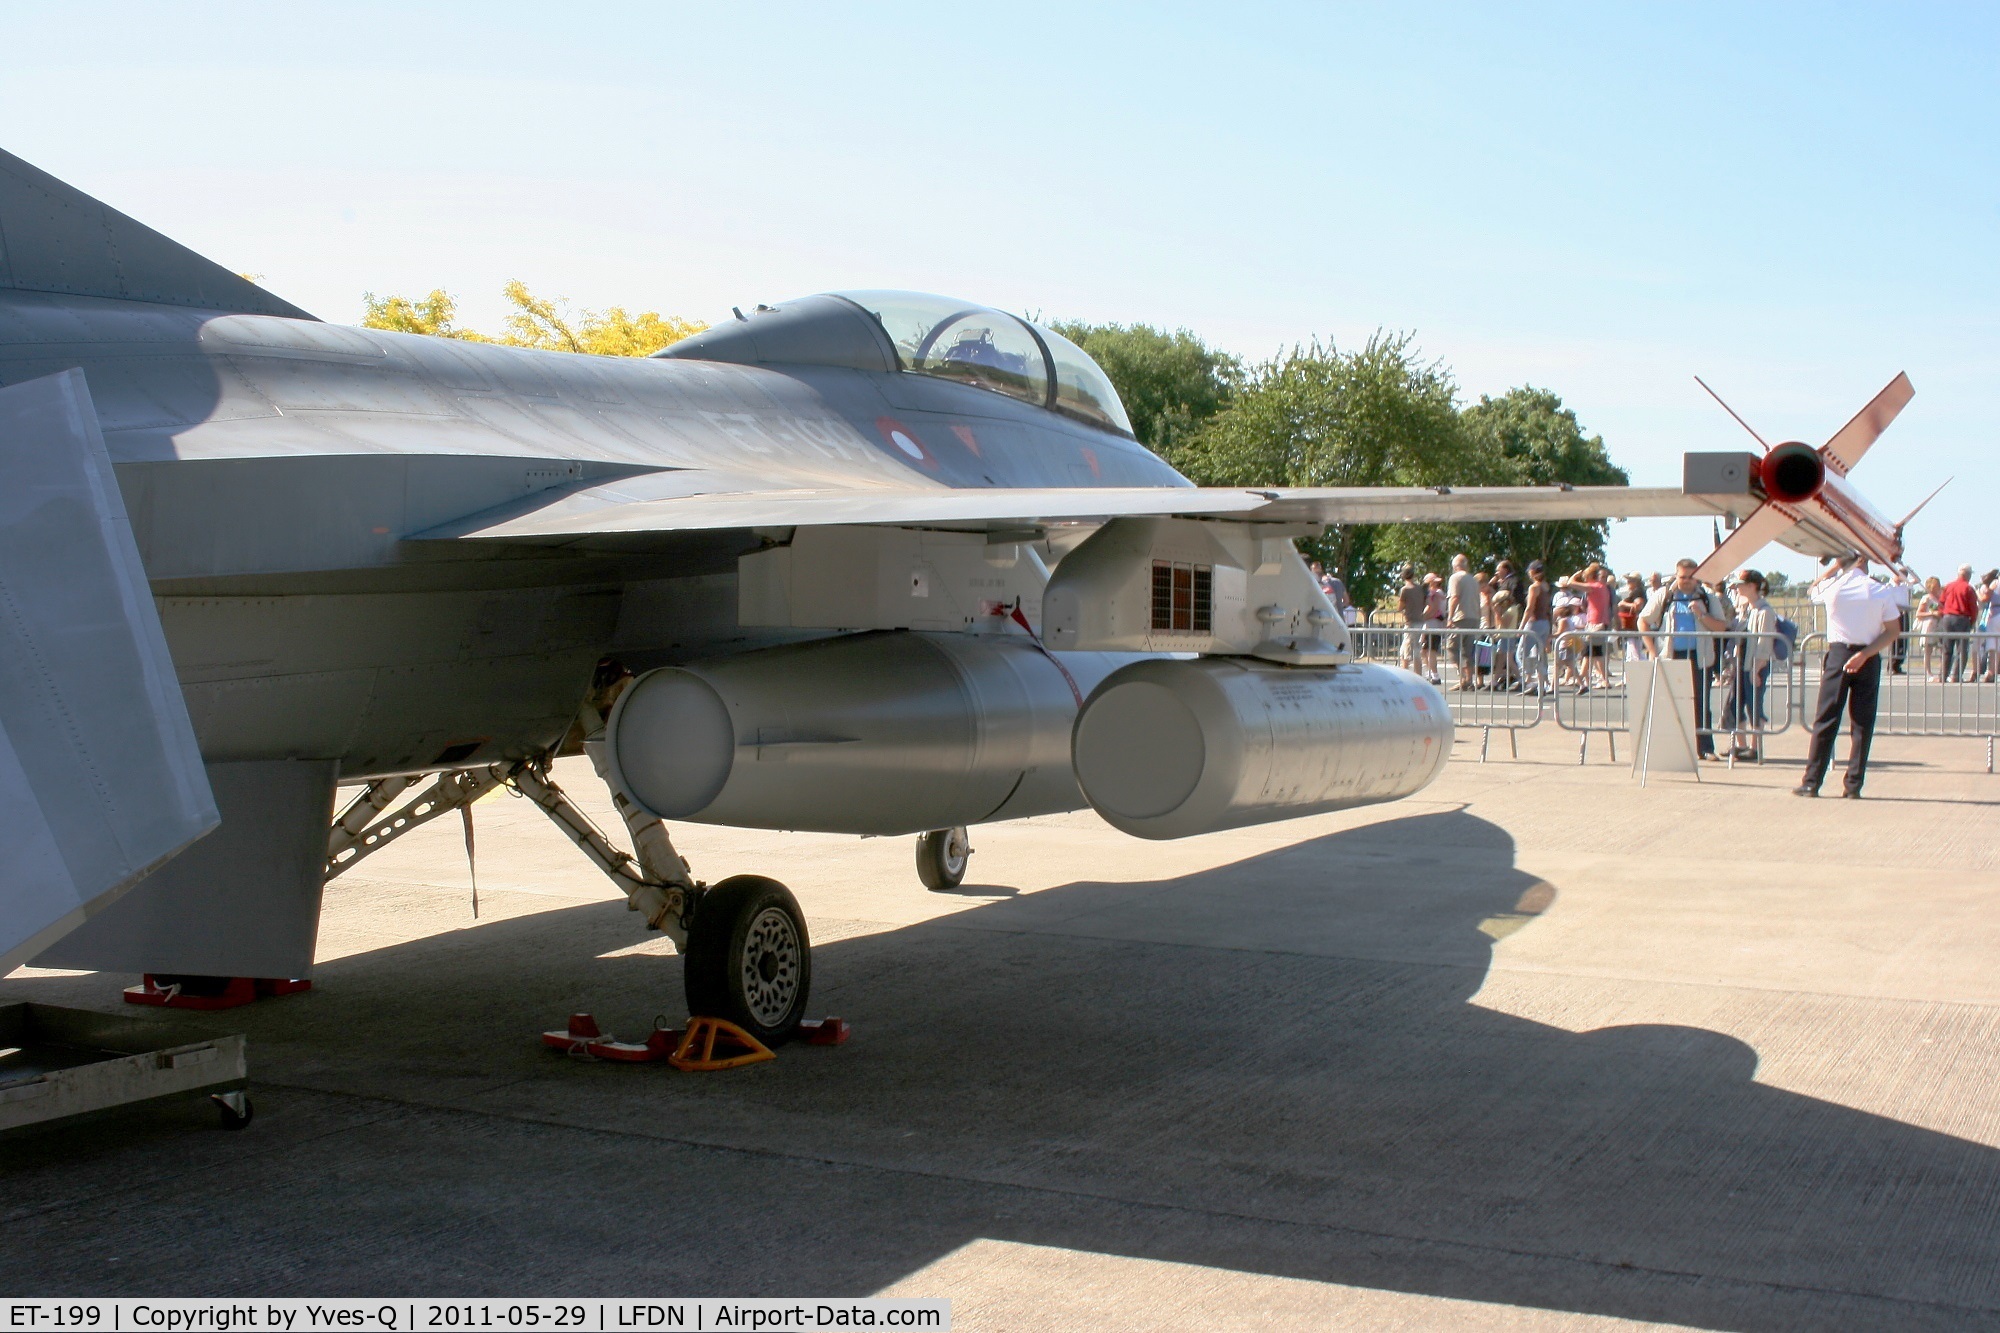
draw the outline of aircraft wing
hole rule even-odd
[[[81,370],[73,370],[0,389],[0,608],[0,930],[0,976],[37,953],[220,822],[179,684]]]
[[[1584,487],[1382,488],[929,488],[689,492],[700,480],[680,471],[579,486],[548,499],[538,497],[415,535],[421,539],[464,539],[559,544],[598,536],[743,528],[841,524],[927,526],[998,530],[1051,522],[1084,522],[1124,516],[1196,516],[1291,524],[1383,523],[1425,521],[1525,521],[1654,516],[1704,516],[1728,511],[1730,497],[1694,497],[1674,488]]]

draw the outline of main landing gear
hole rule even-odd
[[[372,784],[343,814],[332,830],[328,879],[410,830],[503,785],[534,803],[627,895],[628,907],[643,914],[649,927],[665,932],[685,957],[684,986],[690,1016],[727,1019],[769,1046],[789,1039],[800,1026],[810,989],[810,942],[804,915],[786,886],[761,876],[734,876],[708,888],[696,882],[673,845],[663,822],[615,791],[612,799],[634,843],[630,854],[614,846],[551,777],[546,758],[444,774],[396,810],[389,808],[421,779],[396,777]]]
[[[810,986],[810,942],[804,917],[792,893],[782,883],[760,876],[739,874],[700,892],[687,933],[684,985],[689,1014],[728,1019],[768,1045],[789,1039],[802,1020]]]
[[[945,891],[955,888],[963,881],[971,852],[968,831],[963,826],[929,832],[919,835],[916,848],[916,863],[919,879],[931,891]]]

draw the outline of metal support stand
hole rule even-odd
[[[702,889],[672,844],[664,824],[617,793],[613,799],[633,839],[634,854],[616,848],[595,824],[550,778],[544,759],[440,774],[430,787],[392,812],[388,807],[420,778],[384,778],[366,788],[335,821],[330,834],[326,879],[331,880],[365,857],[424,823],[469,804],[497,787],[506,786],[533,802],[627,895],[629,909],[643,913],[649,928],[663,930],[683,949],[694,903]]]
[[[337,818],[330,832],[326,876],[329,882],[359,860],[423,824],[468,804],[509,780],[509,768],[505,764],[490,767],[438,774],[433,784],[391,814],[382,814],[398,797],[421,779],[413,777],[384,778],[370,785]]]
[[[1995,737],[1989,736],[1987,740],[1986,751],[1986,770],[1990,776],[1995,773]]]
[[[1487,760],[1488,747],[1490,743],[1491,725],[1483,725],[1479,762],[1484,764]]]

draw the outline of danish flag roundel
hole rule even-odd
[[[877,418],[876,425],[891,450],[906,461],[916,463],[930,470],[936,470],[939,465],[938,460],[921,442],[913,431],[894,418],[885,416]]]

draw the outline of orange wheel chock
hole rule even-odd
[[[591,1013],[572,1013],[565,1028],[541,1033],[542,1044],[570,1055],[627,1063],[647,1063],[664,1060],[681,1071],[700,1072],[727,1069],[776,1058],[774,1052],[742,1028],[725,1020],[701,1017],[691,1018],[685,1031],[658,1025],[643,1043],[622,1042],[602,1031]],[[826,1046],[845,1044],[852,1029],[844,1019],[830,1017],[800,1021],[796,1036],[809,1045]],[[722,1044],[723,1054],[717,1055],[718,1041]]]
[[[777,1058],[775,1053],[741,1027],[725,1020],[707,1017],[691,1017],[678,1046],[666,1059],[676,1069],[689,1072],[704,1072],[728,1069]],[[739,1049],[735,1054],[716,1054],[718,1040]]]

